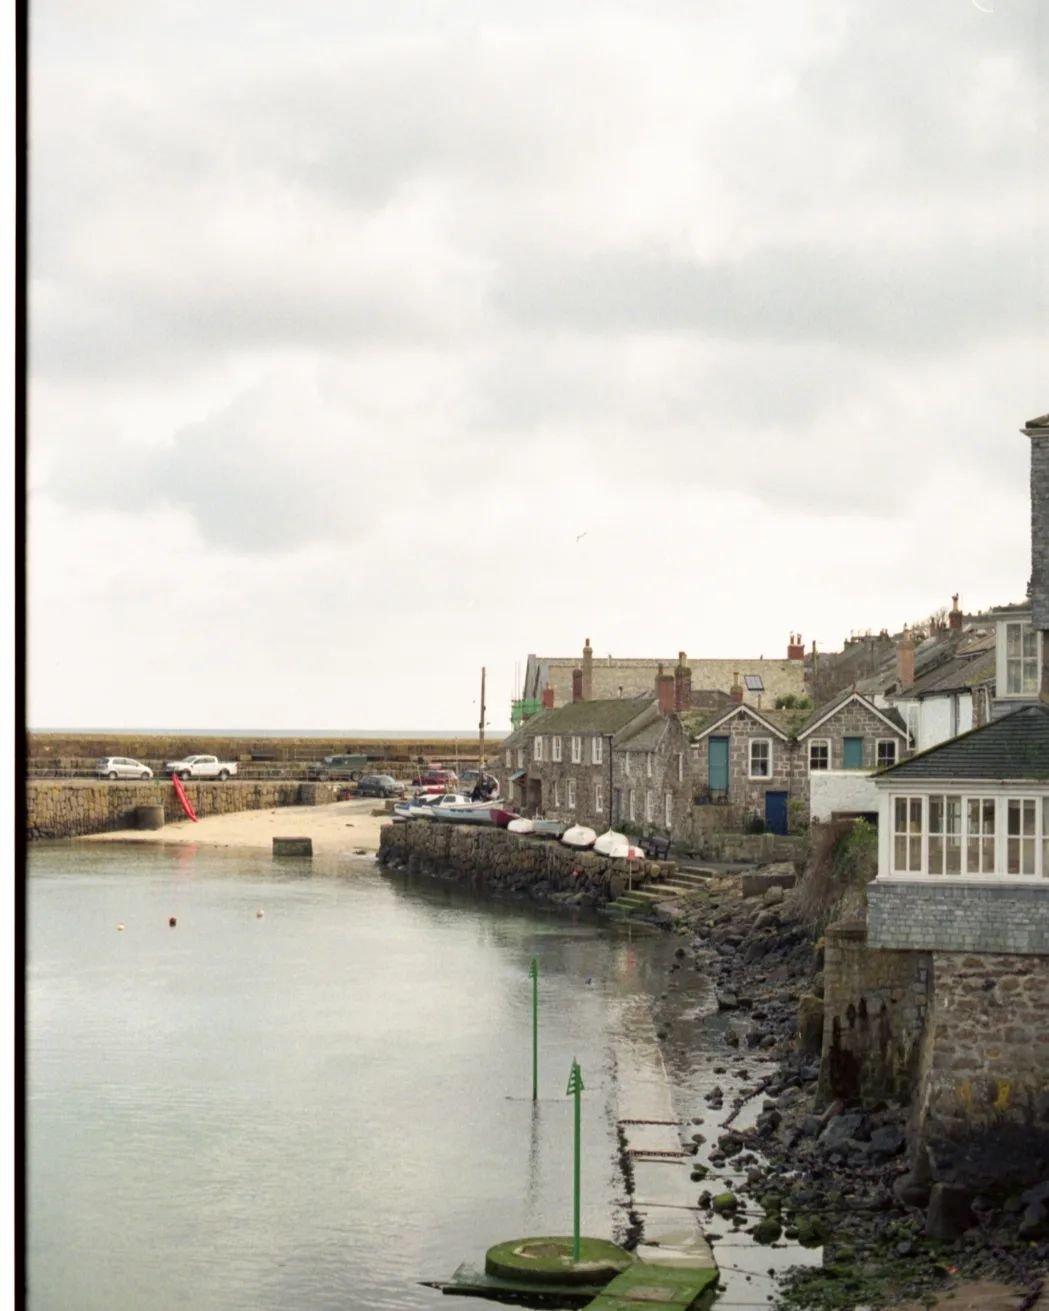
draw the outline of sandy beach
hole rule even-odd
[[[185,820],[168,823],[160,830],[118,830],[89,836],[81,840],[95,842],[119,842],[249,848],[271,850],[273,836],[308,837],[312,838],[314,854],[333,855],[378,851],[381,826],[392,822],[389,814],[372,815],[377,806],[373,801],[348,801],[319,806],[301,806],[238,812],[203,818],[196,822]]]

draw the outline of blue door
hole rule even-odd
[[[718,792],[727,793],[729,777],[729,737],[709,737],[708,742],[708,771],[709,787],[712,792]]]
[[[788,794],[784,791],[766,791],[765,796],[765,825],[768,832],[785,835],[787,831],[788,805]]]
[[[843,768],[848,769],[863,769],[863,737],[843,737]]]

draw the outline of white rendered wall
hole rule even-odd
[[[830,770],[810,772],[810,814],[813,821],[829,822],[835,812],[879,812],[879,791],[869,772],[854,770]]]

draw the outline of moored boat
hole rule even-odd
[[[487,802],[467,802],[459,804],[452,804],[433,808],[433,818],[449,822],[477,823],[505,827],[513,820],[520,818],[516,812],[508,810],[503,804]]]
[[[563,844],[574,848],[585,849],[591,848],[596,840],[597,834],[593,829],[580,825],[575,825],[565,830],[560,839]]]

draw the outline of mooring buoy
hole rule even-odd
[[[170,916],[168,922],[169,927],[175,927],[177,922],[175,916]]]

